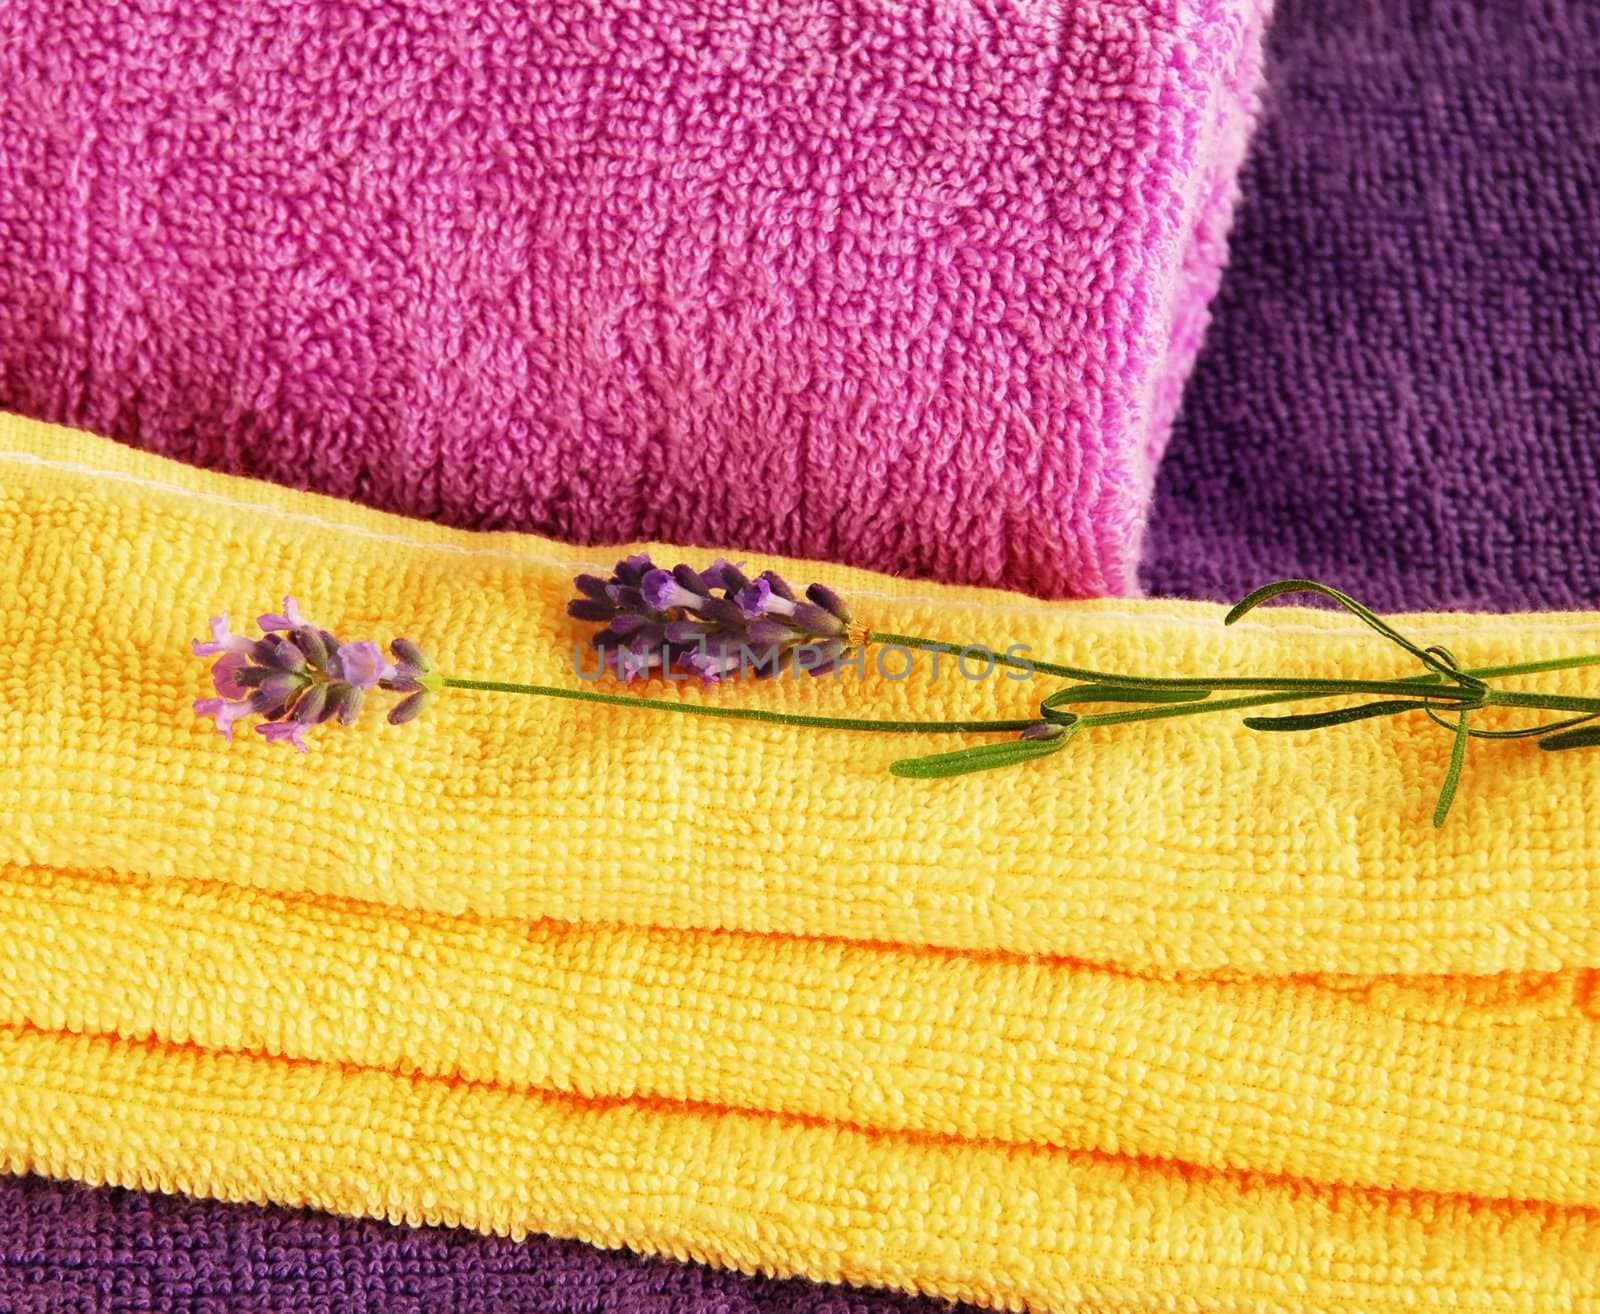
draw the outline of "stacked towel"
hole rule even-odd
[[[1133,592],[1152,475],[1216,285],[1253,100],[1265,0],[1074,0],[1074,4],[704,0],[550,7],[509,0],[403,7],[356,0],[262,9],[248,0],[125,3],[86,17],[54,0],[9,5],[0,138],[0,405],[81,426],[194,462],[259,475],[458,525],[534,528],[577,541],[713,541],[1056,595]]]
[[[1600,215],[1600,6],[1589,0],[1284,0],[1274,26],[1267,110],[1253,146],[1228,276],[1159,481],[1144,577],[1152,592],[1235,599],[1267,577],[1309,574],[1357,591],[1379,608],[1519,608],[1600,606]]]
[[[1277,27],[1278,73],[1267,140],[1252,169],[1236,298],[1225,289],[1218,349],[1203,360],[1156,518],[1152,585],[1233,595],[1271,573],[1316,568],[1388,605],[1593,605],[1592,552],[1596,515],[1581,490],[1597,486],[1588,450],[1569,441],[1592,417],[1594,352],[1571,354],[1599,322],[1582,254],[1595,246],[1591,140],[1598,40],[1588,6],[1539,0],[1516,11],[1475,0],[1388,6],[1282,2]],[[0,1186],[0,1304],[21,1309],[198,1307],[208,1300],[270,1308],[497,1304],[522,1308],[881,1310],[905,1308],[881,1293],[755,1280],[560,1243],[510,1240],[447,1229],[396,1228],[289,1210],[266,1210],[21,1180]],[[31,320],[0,336],[0,387],[14,404],[75,418],[64,399],[118,386],[111,365],[74,346],[55,357]],[[1425,268],[1420,258],[1385,260],[1378,288],[1345,273],[1352,252],[1392,250],[1417,232],[1387,207],[1384,187],[1340,187],[1367,158],[1387,159],[1405,194],[1427,194],[1426,223],[1461,240],[1427,256],[1435,262],[1457,252],[1448,284],[1428,282],[1418,303],[1387,300],[1382,288],[1412,287]],[[1504,452],[1472,466],[1483,501],[1433,495],[1462,474],[1446,463],[1398,436],[1380,445],[1362,439],[1390,414],[1363,409],[1398,377],[1400,403],[1437,418],[1438,443]],[[1485,1023],[1528,1017],[1560,997],[1593,1011],[1593,977],[1484,977],[1479,987],[1505,992]],[[86,325],[108,270],[71,264],[24,280],[48,307],[51,287]],[[1488,336],[1483,328],[1521,287],[1537,287],[1538,338]],[[1427,515],[1437,560],[1426,566],[1397,563],[1380,546],[1419,514]],[[325,447],[313,464],[289,462],[277,477],[338,486],[374,501]],[[26,42],[0,55],[33,61],[12,88],[49,85],[63,104],[79,93]],[[1342,330],[1350,307],[1363,305],[1361,338],[1382,348],[1364,357]],[[1448,143],[1449,151],[1397,152],[1390,127],[1403,121],[1407,140]],[[1386,986],[1370,996],[1379,1009],[1407,1012],[1417,998]],[[60,178],[92,198],[89,152]],[[1364,476],[1382,514],[1362,520],[1352,487]],[[249,451],[204,458],[263,464],[277,449],[252,441]],[[1246,551],[1200,523],[1208,516],[1251,542]],[[1285,399],[1238,418],[1241,396]],[[37,238],[25,215],[9,214],[7,233]],[[1296,236],[1298,224],[1340,232],[1332,241]],[[1384,500],[1396,483],[1417,490],[1404,507]],[[1451,318],[1406,329],[1418,310]],[[1218,433],[1243,452],[1236,462],[1214,443]],[[64,314],[48,332],[73,341]],[[1345,421],[1316,428],[1319,407]],[[20,342],[33,352],[23,363],[7,353]],[[1360,540],[1342,534],[1345,519],[1361,524]],[[24,137],[9,127],[0,152]],[[81,233],[84,250],[107,226]],[[1479,1291],[1486,1309],[1505,1303]]]
[[[969,780],[911,783],[886,774],[888,760],[938,742],[792,729],[453,691],[415,724],[325,731],[304,759],[249,735],[228,746],[188,710],[207,679],[184,643],[212,607],[248,612],[286,588],[347,637],[406,629],[450,672],[572,684],[567,595],[582,558],[544,539],[466,534],[193,470],[67,431],[13,421],[0,430],[9,681],[0,746],[0,937],[0,1161],[11,1170],[519,1235],[540,1232],[756,1271],[1048,1310],[1136,1303],[1369,1311],[1386,1307],[1597,1308],[1600,1292],[1600,1051],[1595,1048],[1600,842],[1571,800],[1600,790],[1600,755],[1552,756],[1512,743],[1477,754],[1449,828],[1426,824],[1450,740],[1425,721],[1374,723],[1291,743],[1226,722],[1090,736],[1047,764]],[[1394,652],[1348,618],[1295,610],[1225,630],[1211,605],[1036,602],[779,560],[793,578],[827,574],[875,626],[1031,649],[1115,669],[1393,673]],[[868,677],[665,692],[747,706],[889,716],[1025,715],[1043,692],[1035,681]],[[1409,626],[1474,665],[1558,656],[1600,643],[1600,619],[1414,617]]]

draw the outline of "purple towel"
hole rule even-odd
[[[1280,7],[1272,37],[1265,111],[1247,168],[1229,270],[1158,481],[1143,578],[1151,592],[1233,600],[1271,577],[1309,575],[1346,588],[1381,609],[1600,608],[1600,4],[1587,0],[1296,0]]]
[[[7,1181],[0,1195],[0,1311],[9,1314],[250,1314],[280,1311],[284,1314],[939,1314],[954,1309],[946,1302],[790,1280],[754,1279],[707,1266],[641,1258],[572,1242],[536,1241],[520,1244],[459,1229],[397,1226],[375,1221],[341,1219],[309,1211],[226,1205],[162,1195],[28,1179]]]
[[[80,426],[176,457],[471,527],[535,529],[581,543],[651,538],[742,547],[1056,595],[1133,592],[1154,470],[1217,283],[1256,87],[1263,0],[992,0],[657,0],[644,4],[536,5],[507,0],[428,5],[141,0],[106,6],[11,0],[0,75],[0,407]]]

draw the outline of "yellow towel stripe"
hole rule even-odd
[[[537,1230],[761,1271],[914,1289],[1009,1309],[1236,1309],[1253,1311],[1596,1310],[1600,1220],[1591,1212],[1469,1203],[1428,1196],[1380,1195],[1175,1171],[1152,1165],[962,1142],[929,1142],[796,1121],[640,1103],[604,1104],[528,1095],[484,1085],[0,1027],[0,1080],[13,1095],[0,1109],[0,1162],[10,1168],[240,1200],[269,1199],[408,1222],[459,1224],[515,1236]]]
[[[802,1116],[872,1129],[1112,1152],[1338,1183],[1589,1204],[1600,1201],[1600,1028],[1576,1006],[1524,1026],[1483,1025],[1475,1008],[1424,1026],[1349,994],[1296,981],[1153,981],[1068,963],[984,958],[772,937],[459,919],[247,892],[224,884],[108,882],[99,878],[16,871],[0,874],[0,941],[21,949],[0,959],[0,1020],[48,1029],[115,1034],[608,1098],[641,1097]]]

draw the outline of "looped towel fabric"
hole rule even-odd
[[[1242,181],[1246,199],[1229,239],[1232,258],[1157,484],[1142,576],[1152,593],[1233,600],[1255,585],[1262,571],[1337,581],[1380,609],[1593,609],[1600,600],[1600,323],[1600,6],[1588,0],[1281,0],[1274,13],[1266,102]]]
[[[79,426],[169,455],[467,527],[536,529],[568,540],[716,542],[1053,595],[1133,593],[1153,474],[1217,284],[1257,84],[1266,0],[1003,0],[990,4],[824,0],[661,0],[640,4],[530,5],[521,0],[398,6],[353,0],[305,6],[214,0],[175,11],[163,0],[85,10],[51,0],[15,0],[0,71],[0,407]]]
[[[1427,826],[1450,738],[1427,723],[1368,723],[1291,741],[1218,720],[1084,738],[1060,758],[968,781],[906,782],[884,768],[935,737],[827,733],[453,691],[416,723],[326,732],[304,758],[246,735],[229,746],[189,710],[208,682],[186,644],[215,610],[249,615],[291,592],[342,634],[418,638],[449,674],[571,683],[570,574],[600,562],[545,539],[454,531],[187,468],[70,431],[12,418],[0,425],[0,546],[8,647],[0,677],[0,908],[0,1159],[9,1170],[519,1235],[539,1232],[780,1276],[849,1282],[1018,1309],[1600,1309],[1599,845],[1583,805],[1600,787],[1600,755],[1546,755],[1524,742],[1480,746],[1446,829]],[[875,627],[965,639],[1119,669],[1408,674],[1392,649],[1345,617],[1287,609],[1223,630],[1218,607],[1170,603],[1049,603],[776,560],[794,578],[828,578]],[[895,717],[1022,713],[1042,696],[1041,681],[888,679],[681,688],[669,697]],[[1472,665],[1573,654],[1600,645],[1600,617],[1417,616],[1404,624]]]

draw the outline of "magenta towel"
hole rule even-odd
[[[648,4],[330,0],[320,3],[10,0],[0,74],[0,406],[83,427],[171,455],[471,527],[516,527],[592,543],[642,537],[723,543],[1056,595],[1133,592],[1153,473],[1216,286],[1258,72],[1264,0],[659,0]]]

